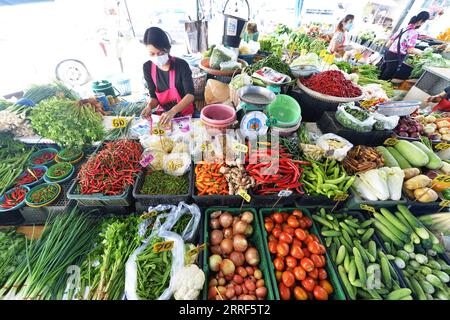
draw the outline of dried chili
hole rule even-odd
[[[354,85],[352,81],[346,79],[344,75],[341,71],[333,70],[328,70],[330,71],[325,71],[312,76],[309,78],[302,78],[301,81],[305,86],[314,91],[327,95],[336,97],[351,98],[358,97],[362,95],[361,89]]]

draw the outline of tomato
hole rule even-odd
[[[285,286],[289,288],[293,286],[295,283],[295,279],[294,274],[290,271],[284,271],[282,275],[282,281]]]
[[[312,260],[306,257],[305,257],[301,259],[300,264],[306,272],[311,272],[314,268],[314,264]]]
[[[290,227],[294,228],[294,229],[299,227],[300,224],[296,216],[292,215],[288,217],[287,222]]]
[[[315,286],[313,292],[315,299],[320,300],[328,300],[328,294],[326,290],[320,286]]]
[[[320,280],[324,280],[327,279],[328,274],[327,273],[325,269],[324,268],[320,268],[319,270],[318,268],[318,277]]]
[[[316,280],[318,279],[319,275],[319,270],[316,268],[315,267],[312,271],[308,272],[308,276]]]
[[[311,228],[312,224],[312,220],[308,217],[304,216],[300,219],[304,221],[308,229]]]
[[[299,281],[304,280],[306,277],[306,271],[300,266],[298,266],[294,268],[293,271],[295,278]]]
[[[321,256],[320,256],[317,254],[311,254],[310,258],[313,262],[315,267],[318,268],[320,268],[324,266],[323,264],[322,266],[322,261]],[[270,248],[269,249],[270,251]]]
[[[305,257],[310,257],[311,254],[310,253],[308,249],[306,248],[302,248],[302,250],[304,254]]]
[[[307,243],[307,247],[309,251],[313,254],[319,254],[320,252],[320,247],[318,242],[314,241],[311,241]]]
[[[321,280],[319,284],[321,287],[325,289],[325,290],[328,294],[329,295],[333,293],[334,291],[334,290],[331,284],[328,280]]]
[[[278,242],[275,240],[271,241],[270,240],[268,244],[269,252],[272,254],[276,254],[277,252],[277,246]]]
[[[305,279],[301,281],[302,287],[307,291],[313,291],[316,284],[315,280],[309,277],[306,277]]]
[[[287,243],[290,244],[292,243],[293,239],[292,235],[291,235],[286,232],[282,232],[280,235],[279,240]]]
[[[282,272],[283,271],[278,271],[278,269],[275,273],[276,278],[277,282],[281,282]]]
[[[302,288],[300,286],[296,286],[294,289],[294,296],[296,300],[306,300],[308,299],[308,295],[306,291]]]
[[[294,236],[295,232],[295,229],[291,227],[287,224],[284,224],[282,230],[287,233],[293,236]]]
[[[314,237],[310,234],[309,234],[304,241],[306,244],[307,244],[312,241],[315,241]]]
[[[271,233],[268,237],[268,242],[276,240],[274,241],[278,241],[276,237],[272,234]]]
[[[292,256],[287,256],[285,260],[286,264],[287,267],[290,268],[295,268],[297,266],[297,262],[296,258],[295,258]]]
[[[273,262],[275,269],[279,271],[283,271],[285,266],[284,261],[283,259],[278,257],[273,260]]]
[[[273,215],[273,219],[275,222],[280,224],[283,223],[284,219],[283,220],[283,215],[280,213],[274,213]]]
[[[265,230],[269,233],[273,230],[274,226],[274,222],[270,219],[271,220],[265,221],[264,226],[265,226]]]
[[[319,253],[323,255],[327,254],[326,253],[326,249],[325,246],[319,243]]]
[[[294,238],[293,241],[292,245],[296,245],[300,247],[300,249],[303,245],[303,243],[299,240],[296,238]]]
[[[320,255],[320,257],[322,261],[322,266],[323,268],[326,264],[326,259],[325,255]]]
[[[300,228],[303,229],[307,229],[307,226],[304,220],[303,221],[301,217],[299,220]]]
[[[291,292],[289,288],[284,285],[283,283],[279,283],[279,290],[280,296],[282,300],[290,300],[291,296]]]
[[[295,235],[298,240],[303,241],[306,239],[307,235],[306,231],[302,229],[298,228],[296,229],[295,230]]]
[[[292,215],[293,215],[300,218],[303,217],[303,214],[301,210],[295,209],[294,211],[293,209]]]
[[[296,244],[294,244],[291,246],[290,255],[293,257],[297,259],[302,259],[304,256],[304,254],[300,246]]]
[[[285,242],[279,241],[277,245],[277,252],[280,256],[284,257],[288,255],[289,253],[289,245]]]
[[[289,214],[285,212],[283,212],[281,213],[283,217],[283,221],[287,221],[287,220],[289,216]]]
[[[274,227],[272,231],[273,236],[278,239],[282,231],[281,228],[275,227]]]

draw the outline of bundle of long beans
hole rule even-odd
[[[0,291],[0,297],[7,293],[11,293],[23,299],[62,299],[68,280],[69,275],[67,272],[69,266],[77,265],[80,261],[90,250],[98,233],[98,222],[87,215],[78,213],[75,208],[69,213],[63,214],[56,217],[53,221],[46,224],[44,231],[40,238],[30,244],[27,242],[26,257],[10,277]]]

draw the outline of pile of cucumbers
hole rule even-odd
[[[339,274],[348,297],[352,300],[360,299],[367,300],[412,300],[412,291],[408,288],[402,288],[395,270],[384,253],[381,248],[374,239],[373,219],[362,221],[356,216],[346,213],[326,213],[325,209],[321,208],[319,212],[313,215],[313,219],[319,224],[320,234],[324,239],[332,260],[337,267]]]

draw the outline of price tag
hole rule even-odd
[[[398,140],[395,138],[389,138],[385,140],[384,143],[385,146],[395,146],[397,144]]]
[[[288,197],[292,195],[293,191],[291,190],[282,190],[278,193],[278,197]]]
[[[332,64],[334,63],[335,55],[333,54],[329,55],[328,56],[326,59],[326,61],[328,64]]]
[[[307,50],[303,48],[302,50],[301,48],[300,55],[303,56],[307,54]]]
[[[333,201],[337,201],[339,202],[347,200],[347,199],[349,196],[349,194],[336,194],[333,199]]]
[[[450,200],[444,200],[440,202],[439,205],[441,207],[450,207]]]
[[[159,213],[160,212],[153,210],[155,211],[145,212],[141,215],[142,220],[143,219],[145,219],[154,217],[158,215]]]
[[[154,160],[154,156],[151,154],[149,154],[145,156],[140,162],[141,166],[145,168],[146,167]]]
[[[153,251],[154,253],[158,253],[172,250],[174,246],[174,241],[164,241],[166,242],[161,242],[155,243],[153,247]]]
[[[434,180],[439,182],[450,183],[450,176],[448,175],[438,175]]]
[[[165,135],[166,131],[165,133],[165,130],[157,128],[155,128],[152,130],[152,134],[155,135]]]
[[[238,195],[242,197],[246,202],[250,202],[251,198],[251,197],[247,192],[247,191],[243,189],[239,189],[238,191]]]
[[[436,150],[445,150],[449,148],[450,148],[450,144],[443,142],[438,144],[435,147]]]
[[[206,144],[202,144],[201,146],[201,150],[202,152],[206,151],[206,147],[207,148]]]
[[[122,128],[126,127],[127,123],[127,119],[123,117],[112,118],[112,127],[115,128]]]
[[[368,212],[376,213],[376,211],[374,207],[364,204],[361,204],[360,207],[362,210],[370,211]]]
[[[355,55],[355,59],[358,60],[359,60],[363,57],[361,53],[356,53]]]
[[[233,146],[233,150],[237,152],[247,153],[248,151],[248,147],[246,145],[239,143],[234,143]]]
[[[320,51],[319,56],[322,58],[326,56],[327,55],[327,51],[328,50],[324,49]]]
[[[201,251],[205,249],[206,245],[204,244],[202,244],[198,246],[197,247],[192,249],[187,252],[188,257],[189,256],[193,256],[197,254]]]

